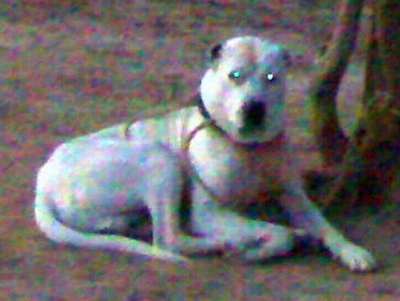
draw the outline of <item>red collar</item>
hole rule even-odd
[[[279,146],[283,144],[285,137],[286,136],[284,131],[278,133],[275,137],[270,140],[259,142],[252,142],[248,143],[238,142],[234,142],[235,144],[240,146],[247,150],[261,150],[265,148],[272,149]]]

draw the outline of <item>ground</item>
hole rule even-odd
[[[161,113],[189,104],[191,95],[195,92],[204,67],[204,54],[213,42],[244,31],[262,34],[285,44],[292,52],[294,63],[289,79],[288,114],[291,121],[289,132],[298,145],[298,152],[307,168],[317,168],[321,164],[308,130],[309,111],[305,93],[314,69],[313,62],[318,47],[328,38],[334,10],[327,0],[314,5],[314,1],[267,1],[263,4],[253,1],[190,1],[97,1],[54,1],[15,1],[19,4],[0,4],[0,163],[0,300],[330,300],[400,300],[400,233],[398,216],[363,213],[337,220],[337,224],[350,237],[373,251],[382,267],[376,273],[361,275],[351,273],[325,254],[318,252],[301,252],[292,257],[249,265],[217,257],[196,258],[191,266],[183,266],[145,259],[134,256],[60,246],[48,241],[35,227],[32,210],[36,172],[56,145],[68,139],[115,123]],[[362,69],[362,49],[357,52],[340,92],[341,119],[346,129],[350,130],[354,122],[355,100],[361,94]]]

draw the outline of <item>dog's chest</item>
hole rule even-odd
[[[272,196],[276,192],[281,190],[283,179],[283,166],[284,162],[283,158],[276,157],[274,158],[270,157],[262,158],[252,158],[249,160],[228,160],[226,163],[226,169],[230,172],[221,175],[222,184],[220,182],[222,199],[241,203],[252,202],[262,199],[268,196]]]
[[[199,137],[196,145],[191,148],[191,162],[194,166],[194,172],[196,172],[206,187],[219,197],[219,201],[225,203],[244,203],[258,201],[274,194],[275,192],[280,191],[285,181],[287,169],[286,164],[287,155],[283,140],[252,148],[246,148],[238,147],[225,139],[215,140],[210,140],[205,137]]]

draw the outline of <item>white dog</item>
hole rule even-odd
[[[302,232],[322,241],[328,250],[353,271],[369,271],[375,267],[375,261],[368,251],[350,242],[327,222],[315,206],[308,199],[302,187],[301,180],[285,132],[284,104],[287,56],[282,47],[261,38],[246,36],[231,39],[213,47],[210,53],[211,63],[201,82],[199,105],[182,109],[161,117],[138,121],[127,127],[115,126],[91,135],[79,138],[60,146],[39,172],[35,213],[38,226],[52,240],[75,245],[125,251],[170,259],[181,259],[176,253],[192,253],[216,250],[239,250],[238,254],[250,262],[288,253],[293,247],[296,234]],[[238,213],[234,206],[263,201],[270,193],[279,193],[281,203],[290,215],[291,228],[245,217]],[[123,236],[127,229],[135,224],[146,206],[149,210],[153,224],[154,246]],[[183,188],[189,189],[192,208],[190,230],[202,237],[192,237],[181,232],[179,210]]]

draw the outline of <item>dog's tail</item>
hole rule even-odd
[[[101,234],[80,232],[68,227],[60,222],[56,217],[51,205],[52,203],[47,194],[38,188],[34,208],[36,223],[39,228],[49,239],[59,243],[67,244],[81,247],[114,251],[119,251],[148,256],[151,258],[156,258],[168,261],[179,262],[187,262],[188,259],[168,251],[152,246],[147,243],[121,236],[115,235],[105,235]]]

